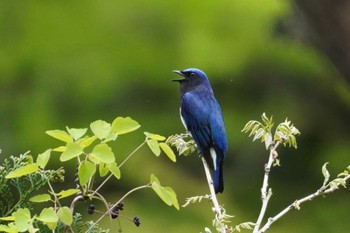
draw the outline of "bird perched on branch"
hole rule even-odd
[[[213,178],[214,188],[216,193],[222,193],[224,188],[223,175],[223,161],[226,155],[227,149],[227,141],[225,127],[220,106],[214,96],[212,88],[206,74],[201,70],[194,68],[191,68],[180,71],[175,69],[173,72],[183,77],[182,78],[172,80],[180,83],[181,100],[180,113],[181,120],[185,127],[191,134],[198,148],[200,153],[205,159],[208,165],[213,171]]]

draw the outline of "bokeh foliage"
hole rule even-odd
[[[252,0],[219,1],[142,1],[60,1],[56,2],[38,1],[13,1],[5,0],[0,2],[0,137],[1,157],[22,153],[30,149],[35,155],[54,143],[44,132],[48,129],[85,126],[95,119],[113,119],[117,116],[130,116],[138,120],[144,129],[164,135],[179,133],[184,131],[178,116],[179,97],[178,86],[170,82],[172,75],[171,70],[192,67],[202,68],[208,75],[223,110],[229,139],[229,152],[225,165],[225,193],[219,197],[229,213],[235,215],[238,222],[255,220],[260,203],[259,192],[263,171],[263,166],[267,159],[264,148],[251,143],[240,131],[249,120],[258,118],[262,112],[273,114],[277,123],[288,117],[301,131],[297,151],[279,151],[282,167],[276,170],[271,181],[275,196],[269,210],[271,215],[294,200],[316,188],[322,179],[319,175],[319,169],[326,161],[330,162],[328,168],[337,172],[349,164],[350,138],[350,97],[349,86],[324,56],[297,37],[301,25],[293,24],[293,3],[287,0],[256,1]],[[156,173],[177,192],[180,203],[186,197],[206,193],[207,189],[200,161],[195,156],[178,158],[178,163],[169,165],[167,161],[158,160],[141,152],[138,158],[130,161],[130,168],[124,186],[110,184],[111,194],[132,187],[134,183],[148,179],[148,166],[157,167]],[[204,223],[211,219],[210,206],[186,209],[182,212],[164,209],[161,202],[155,202],[147,194],[138,198],[131,198],[127,204],[143,218],[142,232],[200,232]],[[270,232],[286,232],[339,232],[349,228],[345,218],[347,195],[346,191],[318,201],[274,225]],[[130,154],[125,144],[137,145],[143,140],[141,135],[122,139],[115,149],[122,155]],[[304,224],[294,224],[302,219]]]

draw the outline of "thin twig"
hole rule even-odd
[[[222,219],[222,213],[216,196],[214,187],[213,182],[210,171],[208,165],[203,156],[201,156],[201,157],[206,175],[207,180],[211,195],[209,196],[212,198],[210,198],[213,204],[214,208],[213,208],[216,214],[216,218],[218,219]],[[225,233],[226,232],[225,227],[222,227],[221,232],[221,233]]]
[[[322,188],[318,190],[314,193],[307,196],[298,200],[297,200],[288,206],[283,210],[279,213],[273,217],[269,218],[267,222],[257,233],[262,233],[267,231],[273,223],[279,219],[288,212],[293,209],[299,209],[301,204],[305,202],[310,201],[315,198],[321,196],[323,196],[332,192],[333,192],[338,189],[339,189],[340,184],[329,187],[328,189],[324,189]],[[345,182],[347,182],[350,178],[350,174],[341,179]]]
[[[276,148],[278,147],[279,143],[280,142],[276,142],[273,146],[270,147],[270,151],[268,163],[265,166],[265,171],[263,183],[261,190],[262,205],[258,219],[254,228],[253,233],[255,233],[259,232],[259,229],[267,209],[268,202],[271,196],[272,196],[272,192],[271,188],[268,188],[268,181],[271,168],[276,158]]]
[[[93,223],[85,233],[89,233],[105,216],[109,214],[112,209],[114,208],[122,201],[128,196],[132,193],[141,189],[148,188],[152,187],[151,186],[151,183],[148,183],[148,184],[141,186],[139,186],[129,191],[121,198],[101,216],[97,221]]]
[[[214,188],[213,183],[213,182],[210,171],[206,162],[203,156],[201,156],[201,157],[203,164],[206,175],[207,180],[211,195],[211,198],[210,198],[213,203],[215,212],[217,215],[221,215],[221,210],[219,205],[217,199]]]
[[[137,152],[146,142],[146,140],[144,141],[128,155],[124,160],[118,167],[119,168],[128,160],[129,160],[131,156]],[[111,174],[95,189],[91,195],[95,195],[95,193],[99,191],[108,180],[113,176],[115,175]]]

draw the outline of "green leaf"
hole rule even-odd
[[[168,196],[167,191],[157,182],[152,182],[151,186],[152,188],[155,192],[160,198],[163,202],[169,206],[173,205],[172,204],[172,202]]]
[[[13,233],[18,233],[18,230],[13,228],[8,227],[10,226],[4,225],[0,225],[0,232]]]
[[[59,147],[52,149],[52,151],[59,152],[63,153],[66,149],[66,146],[59,146]]]
[[[109,171],[109,170],[106,165],[106,164],[101,162],[99,165],[99,173],[101,177],[103,177],[107,175]]]
[[[31,202],[37,202],[37,203],[50,201],[51,200],[51,196],[48,194],[41,194],[34,196],[28,200]]]
[[[166,187],[164,188],[167,193],[168,198],[170,199],[173,206],[174,206],[178,211],[180,207],[179,206],[178,199],[177,201],[177,196],[174,190],[170,187]]]
[[[13,221],[16,219],[12,216],[7,216],[5,217],[0,217],[0,220],[5,221]]]
[[[112,126],[112,130],[119,135],[128,133],[133,131],[139,128],[140,126],[137,121],[134,120],[129,117],[118,117],[113,121]]]
[[[78,140],[79,139],[87,132],[87,128],[78,128],[80,129],[74,128],[70,128],[66,126],[67,132],[72,136],[74,140]]]
[[[150,178],[151,183],[155,182],[159,184],[160,184],[160,182],[158,178],[153,174],[152,175],[151,173]]]
[[[153,174],[152,173],[150,178],[151,184],[152,189],[155,191],[155,192],[161,199],[164,203],[170,206],[172,205],[177,209],[179,210],[179,204],[175,193],[174,190],[169,187],[162,187],[157,177]]]
[[[91,145],[97,138],[96,136],[90,136],[92,137],[87,137],[83,139],[79,140],[78,145],[79,143],[80,147],[84,149],[85,148]]]
[[[111,132],[102,142],[102,143],[106,143],[110,141],[115,141],[117,139],[118,135],[117,133],[113,132]]]
[[[176,156],[172,149],[171,148],[168,144],[161,142],[163,143],[159,143],[160,148],[163,150],[163,151],[168,157],[171,161],[176,162]]]
[[[159,141],[164,141],[166,138],[165,137],[158,134],[148,133],[150,132],[144,132],[144,134],[145,134],[147,138],[149,138]]]
[[[322,167],[322,173],[324,177],[323,187],[324,187],[326,186],[328,181],[329,181],[330,175],[330,174],[327,169],[327,164],[328,166],[329,162],[326,162]]]
[[[80,146],[76,143],[72,142],[68,142],[66,146],[66,150],[61,154],[60,159],[61,162],[67,161],[76,157],[82,154],[83,152],[83,151]]]
[[[37,219],[38,220],[42,222],[48,226],[51,230],[54,230],[56,228],[58,220],[58,217],[56,213],[52,207],[48,207],[50,208],[45,208],[43,209],[38,217],[36,217]]]
[[[264,142],[265,140],[265,146],[266,150],[268,150],[272,142],[272,135],[268,133],[265,135]]]
[[[83,186],[87,184],[91,177],[95,174],[96,170],[96,168],[94,164],[92,162],[88,161],[83,161],[80,165],[78,170],[78,174],[80,185]]]
[[[73,221],[73,215],[71,209],[69,207],[63,206],[64,207],[60,207],[57,212],[58,217],[60,221],[66,225],[71,225]]]
[[[116,160],[115,159],[114,153],[113,153],[111,148],[106,144],[97,144],[93,149],[93,150],[90,155],[91,157],[92,155],[93,159],[107,164],[112,163]]]
[[[90,125],[90,127],[92,131],[95,135],[95,136],[101,140],[105,139],[110,133],[111,131],[111,125],[105,121],[101,120],[99,120],[92,122]]]
[[[116,163],[114,162],[115,163],[107,164],[107,167],[112,174],[118,179],[120,179],[121,175],[120,170]]]
[[[147,144],[153,153],[157,156],[159,156],[161,152],[158,141],[157,141],[153,139],[147,139]]]
[[[47,134],[52,137],[67,143],[69,142],[73,142],[73,138],[66,132],[61,130],[48,130],[50,131],[46,131],[46,135]]]
[[[50,158],[51,149],[49,149],[47,150],[41,154],[39,154],[36,161],[39,167],[43,169],[44,169],[48,162]]]
[[[12,214],[12,216],[15,218],[15,222],[14,222],[16,226],[20,232],[24,232],[28,230],[31,224],[31,215],[29,209],[25,208],[19,208],[17,211]]]
[[[69,189],[67,190],[63,190],[56,194],[56,196],[60,199],[74,195],[79,192],[81,191],[78,189]]]
[[[20,167],[17,169],[8,173],[5,177],[7,179],[20,177],[25,175],[37,172],[39,169],[39,168],[38,164],[34,163],[30,164]]]

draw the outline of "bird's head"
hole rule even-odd
[[[181,83],[180,84],[180,88],[183,93],[191,90],[196,88],[200,86],[204,88],[207,88],[211,90],[210,84],[207,76],[202,70],[194,68],[189,68],[181,71],[179,70],[173,70],[173,72],[183,77],[180,78],[171,80]]]

